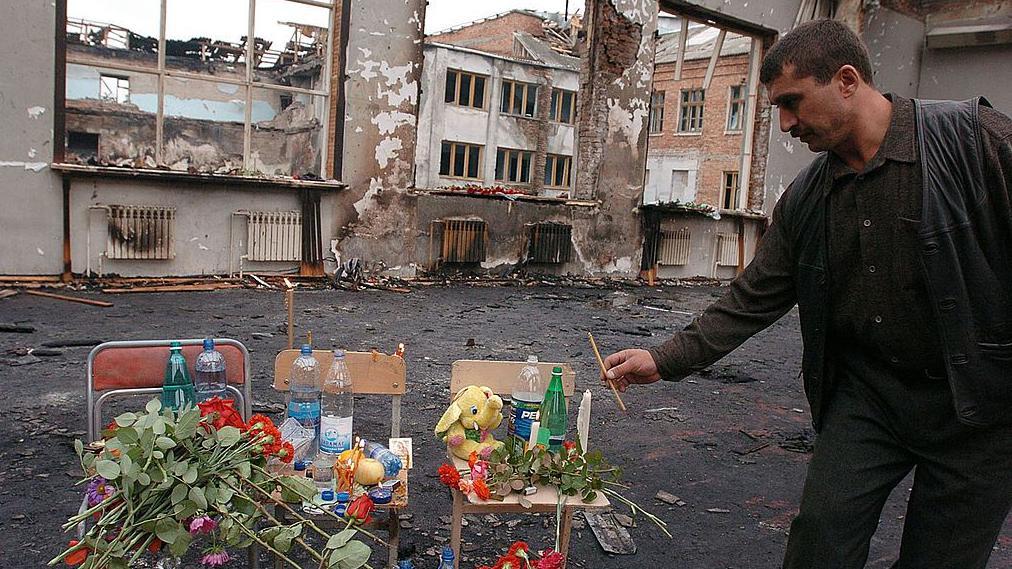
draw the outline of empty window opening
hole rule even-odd
[[[656,91],[651,94],[651,103],[649,113],[649,132],[652,134],[660,133],[663,131],[664,109],[664,105],[665,91]]]
[[[531,180],[531,166],[533,159],[533,152],[520,150],[500,148],[497,151],[495,178],[498,181],[521,183],[528,184]]]
[[[531,117],[535,117],[537,92],[538,86],[533,84],[523,83],[510,80],[503,80],[500,112],[511,115]]]
[[[452,104],[480,109],[485,109],[485,94],[486,76],[458,70],[448,69],[444,97],[444,101]]]
[[[544,183],[545,186],[559,188],[567,188],[570,186],[572,157],[560,155],[548,154],[546,157],[546,163]]]
[[[128,77],[101,74],[100,76],[99,89],[99,97],[101,100],[119,103],[129,103],[130,99],[130,83]]]
[[[576,92],[555,88],[553,88],[551,96],[550,113],[549,113],[551,121],[569,124],[575,123],[575,110]]]
[[[441,148],[440,175],[445,176],[470,179],[480,179],[482,146],[473,144],[444,141]]]
[[[705,94],[703,89],[689,89],[681,91],[681,98],[679,128],[679,132],[701,132],[703,125],[703,114]]]

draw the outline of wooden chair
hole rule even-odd
[[[97,440],[102,430],[102,408],[110,399],[141,395],[156,395],[161,393],[171,340],[107,341],[92,349],[87,360],[87,434],[89,442]],[[245,420],[251,416],[252,399],[250,378],[251,370],[249,352],[241,342],[231,339],[214,339],[216,348],[226,359],[227,389],[236,401],[236,406]],[[197,357],[202,350],[203,339],[176,340],[183,346],[183,354],[191,371]]]
[[[352,379],[353,392],[357,395],[385,395],[391,397],[391,438],[400,437],[401,409],[401,399],[406,390],[406,365],[402,357],[373,352],[345,352],[346,360]],[[389,532],[389,558],[387,567],[397,566],[400,523],[399,513],[407,507],[407,464],[401,473],[401,480],[405,490],[403,502],[386,505],[377,505],[375,510],[387,512],[387,520],[377,520],[375,525]],[[289,389],[289,376],[293,362],[301,353],[297,348],[280,351],[275,360],[274,373],[274,388],[282,393]],[[321,382],[335,358],[331,350],[313,350],[313,356],[319,361],[321,371]],[[319,518],[318,524],[329,522],[330,518]]]
[[[455,568],[459,567],[462,519],[465,514],[504,513],[557,513],[558,494],[554,488],[539,488],[538,493],[526,497],[533,505],[528,509],[519,503],[520,494],[512,493],[502,501],[482,501],[473,495],[465,495],[457,489],[451,489],[453,500],[450,545],[455,554]],[[452,364],[450,384],[450,397],[468,385],[486,385],[497,394],[509,396],[518,375],[527,362],[509,361],[458,360]],[[578,498],[569,498],[563,508],[560,532],[559,551],[568,557],[573,512],[580,509],[604,509],[610,506],[608,499],[602,494],[592,503],[584,503]],[[539,362],[538,367],[542,377],[547,382],[555,365],[563,368],[563,392],[570,403],[575,389],[575,373],[570,364]],[[448,453],[449,458],[458,469],[467,469],[467,462]],[[570,409],[570,425],[575,424],[576,412]]]

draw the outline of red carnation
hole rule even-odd
[[[460,480],[460,474],[456,468],[448,464],[443,464],[438,469],[439,478],[442,483],[451,488],[457,488]]]

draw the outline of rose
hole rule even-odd
[[[562,569],[566,558],[559,552],[550,548],[543,552],[540,559],[535,562],[534,569]]]
[[[374,504],[368,495],[364,494],[349,504],[346,510],[346,516],[353,519],[357,523],[365,524],[371,522],[371,513],[374,508]]]
[[[194,518],[189,525],[189,531],[191,535],[208,534],[214,531],[217,526],[217,522],[213,519],[206,515],[205,515]]]
[[[246,426],[239,413],[234,407],[234,400],[230,399],[222,399],[218,397],[213,397],[206,401],[198,403],[200,410],[201,417],[212,415],[211,424],[216,429],[220,429],[225,426],[232,426],[244,431],[246,430]]]
[[[71,552],[64,557],[64,561],[67,565],[74,566],[84,563],[90,552],[90,548],[83,546]],[[72,548],[79,545],[79,540],[71,540],[69,543],[68,548]]]

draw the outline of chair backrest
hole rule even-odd
[[[95,440],[99,434],[101,421],[101,407],[110,398],[134,395],[156,394],[160,392],[164,379],[164,372],[169,353],[168,348],[172,341],[179,341],[191,372],[197,357],[202,350],[203,339],[185,339],[181,340],[150,340],[105,342],[93,348],[87,359],[87,380],[88,432],[89,440]],[[226,359],[226,379],[229,390],[236,399],[238,409],[246,419],[251,415],[252,400],[250,380],[251,368],[249,353],[245,346],[237,340],[225,338],[215,338],[215,347]]]
[[[495,393],[501,395],[509,395],[522,368],[529,364],[523,361],[456,360],[452,365],[450,383],[450,394],[451,398],[461,389],[469,385],[481,385],[489,387]],[[567,399],[572,397],[575,389],[575,372],[570,364],[563,363],[538,362],[538,369],[546,384],[551,375],[553,367],[562,366],[563,391]]]
[[[345,352],[346,362],[352,378],[352,389],[355,394],[366,395],[391,395],[391,438],[400,437],[401,408],[401,397],[406,391],[406,365],[403,357],[375,352]],[[283,393],[288,391],[292,364],[300,354],[299,349],[289,349],[280,351],[275,359],[274,372],[274,389]],[[313,350],[313,355],[320,364],[321,374],[321,388],[327,372],[334,360],[333,350]]]

